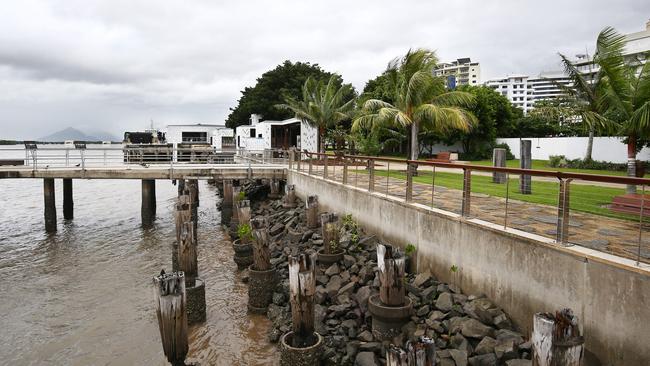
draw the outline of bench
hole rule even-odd
[[[24,159],[0,159],[0,166],[25,166]]]
[[[436,154],[435,153],[435,158],[431,159],[427,159],[426,161],[431,162],[437,162],[450,163],[457,160],[459,158],[458,157],[457,153],[447,152],[440,152]]]
[[[643,204],[643,216],[650,216],[650,195],[645,195],[645,198],[640,194],[625,194],[613,198],[610,208],[613,212],[637,215],[637,216],[641,214],[641,208]]]

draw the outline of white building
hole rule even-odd
[[[637,65],[639,73],[641,66],[647,62],[647,55],[650,51],[650,21],[648,21],[645,26],[645,30],[624,35],[626,43],[623,52],[624,60],[630,65]],[[599,68],[592,61],[592,56],[585,54],[578,54],[573,62],[582,73],[587,74],[595,74]]]
[[[503,78],[492,79],[487,81],[485,85],[494,89],[498,92],[507,97],[513,105],[523,110],[525,115],[535,107],[535,103],[541,101],[555,99],[565,94],[555,83],[566,86],[571,86],[571,80],[559,71],[554,73],[542,73],[536,77],[530,77],[527,75],[510,75]]]
[[[318,129],[310,124],[295,118],[291,118],[281,121],[261,121],[261,116],[256,114],[252,114],[249,120],[249,124],[238,126],[235,133],[235,143],[237,149],[245,149],[251,151],[269,149],[287,149],[294,147],[301,151],[306,150],[310,152],[318,152]]]
[[[166,136],[167,142],[173,144],[174,147],[179,147],[179,145],[209,145],[213,147],[217,150],[226,150],[234,148],[234,134],[233,130],[222,125],[212,124],[175,124],[167,125],[166,130]]]
[[[476,86],[480,85],[480,64],[477,62],[472,62],[470,58],[460,58],[455,61],[444,63],[439,63],[434,70],[434,75],[446,78],[447,86],[452,89],[460,85],[472,85]]]

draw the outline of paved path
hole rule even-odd
[[[583,246],[636,260],[639,252],[639,222],[607,217],[593,214],[570,211],[569,240],[571,244]],[[526,202],[510,199],[508,203],[507,227],[556,239],[557,207]],[[460,214],[462,195],[462,191],[436,185],[432,193],[432,185],[414,183],[413,192],[413,201],[428,206]],[[505,210],[506,206],[506,199],[472,192],[471,199],[470,217],[498,224],[506,224]],[[381,193],[405,199],[406,180],[383,177],[375,177],[375,191]],[[645,223],[642,235],[640,262],[650,263],[650,224]],[[369,181],[367,174],[357,172],[353,167],[349,167],[348,184],[367,189]],[[342,167],[329,166],[328,171],[328,178],[342,183]],[[322,176],[322,167],[313,166],[313,174]],[[557,196],[557,191],[548,193]],[[304,164],[301,168],[306,172]],[[356,169],[362,170],[363,166]]]

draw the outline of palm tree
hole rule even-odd
[[[569,87],[554,80],[551,82],[567,96],[561,100],[535,108],[532,114],[544,115],[554,119],[569,118],[577,116],[589,131],[589,137],[584,161],[592,161],[593,140],[596,131],[603,132],[611,129],[613,122],[607,119],[604,115],[606,111],[602,102],[605,86],[603,69],[594,70],[593,63],[589,62],[589,69],[586,73],[579,70],[577,66],[564,55],[559,53],[565,73],[572,82]]]
[[[335,128],[341,122],[350,118],[350,114],[354,106],[354,98],[346,101],[344,96],[352,94],[351,85],[347,84],[338,87],[339,80],[339,76],[335,74],[330,77],[326,85],[322,80],[317,81],[311,77],[306,80],[302,89],[302,99],[300,100],[290,97],[285,97],[285,104],[280,104],[276,105],[277,108],[289,110],[293,112],[296,118],[306,122],[318,128],[319,145],[319,153],[325,153],[325,131],[329,128]]]
[[[408,50],[406,55],[390,62],[386,74],[391,80],[390,84],[393,88],[393,104],[377,99],[369,99],[363,105],[362,113],[353,121],[352,130],[357,131],[363,128],[391,125],[410,128],[410,139],[409,159],[417,160],[419,153],[418,133],[423,129],[444,133],[453,130],[469,131],[472,125],[476,123],[476,118],[464,108],[470,107],[474,100],[474,96],[468,92],[446,91],[444,79],[434,76],[433,70],[438,60],[434,52],[426,49]]]
[[[604,74],[603,81],[606,85],[603,96],[603,102],[608,114],[619,123],[619,132],[627,137],[628,170],[628,176],[636,176],[636,157],[638,148],[637,144],[639,140],[647,139],[650,135],[650,63],[641,64],[640,62],[626,63],[623,56],[623,49],[626,39],[612,28],[607,26],[599,35],[597,43],[596,62]],[[636,193],[636,185],[628,185],[627,193]]]

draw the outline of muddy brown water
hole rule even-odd
[[[157,217],[153,228],[143,229],[140,222],[140,180],[74,180],[75,219],[65,223],[62,217],[62,182],[56,181],[57,196],[58,232],[49,236],[44,232],[42,182],[36,179],[0,180],[0,364],[23,365],[168,365],[162,352],[152,296],[151,278],[163,268],[171,270],[171,248],[174,238],[172,207],[177,188],[168,181],[157,181]],[[270,323],[265,317],[246,314],[247,288],[241,281],[232,258],[234,252],[219,226],[220,217],[215,205],[218,199],[215,188],[202,182],[200,186],[199,231],[199,271],[206,284],[207,320],[204,324],[190,327],[190,352],[188,360],[198,361],[202,365],[272,365],[277,363],[277,350],[265,339]]]

